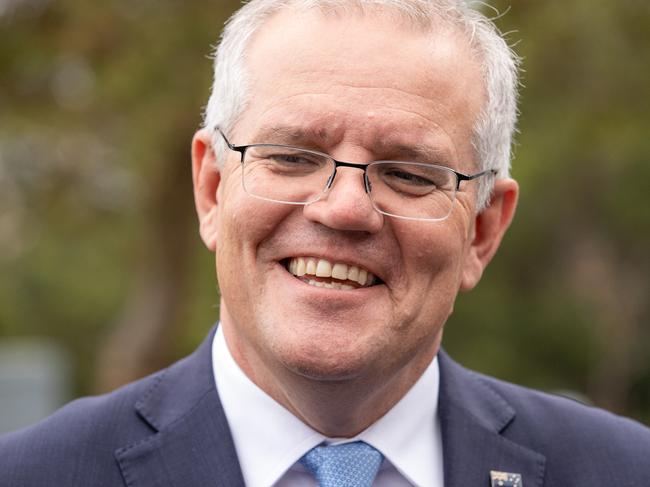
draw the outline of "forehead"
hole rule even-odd
[[[272,126],[282,127],[284,133],[309,134],[321,147],[334,146],[348,139],[363,147],[377,147],[395,145],[452,145],[456,151],[470,150],[473,126],[483,103],[483,85],[480,66],[465,36],[455,28],[439,23],[426,28],[396,21],[394,16],[356,12],[325,15],[316,11],[299,12],[286,10],[273,16],[251,40],[246,58],[251,84],[250,103],[242,118],[242,127],[250,138],[269,131]]]

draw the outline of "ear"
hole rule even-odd
[[[217,190],[221,180],[221,174],[212,145],[212,132],[207,129],[201,129],[194,136],[192,143],[192,173],[195,204],[200,226],[200,235],[208,250],[215,251],[217,242],[218,204]]]
[[[501,179],[496,181],[489,204],[480,214],[476,215],[472,239],[464,265],[460,289],[465,292],[473,289],[478,283],[484,270],[496,252],[506,231],[510,225],[516,209],[518,194],[518,184],[512,179]]]

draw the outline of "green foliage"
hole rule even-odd
[[[0,113],[0,285],[0,335],[46,334],[64,343],[76,359],[78,392],[90,391],[97,349],[116,319],[131,290],[139,261],[150,256],[151,221],[169,218],[168,209],[156,200],[157,189],[173,172],[170,168],[179,158],[184,166],[176,188],[189,207],[192,201],[188,142],[198,125],[211,80],[211,62],[208,55],[228,14],[236,7],[236,2],[123,1],[85,2],[78,0],[35,2],[9,3],[0,19]],[[203,311],[200,319],[188,310],[197,328],[191,333],[196,339],[217,316],[210,306],[219,299],[212,284],[194,292],[187,305]],[[199,237],[195,237],[193,256],[206,264]],[[212,277],[213,265],[192,273]]]
[[[519,2],[498,23],[503,32],[516,29],[509,37],[524,60],[520,129],[513,172],[521,187],[520,206],[513,227],[478,289],[458,301],[457,310],[447,327],[446,346],[468,364],[518,382],[550,390],[571,389],[587,394],[596,402],[650,422],[647,376],[650,370],[648,317],[650,225],[648,185],[650,67],[643,60],[650,58],[647,30],[650,25],[650,9],[645,1],[597,2],[590,0]],[[618,381],[626,385],[620,392],[609,386]],[[509,4],[498,2],[503,11]]]

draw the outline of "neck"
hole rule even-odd
[[[281,390],[282,396],[272,396],[312,428],[326,436],[333,438],[351,438],[365,430],[388,412],[409,390],[420,377],[433,358],[433,353],[430,359],[417,364],[409,363],[391,377],[384,375],[370,379],[361,379],[336,382],[316,381],[302,378],[289,384]]]

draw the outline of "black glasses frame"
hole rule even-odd
[[[359,169],[363,171],[364,184],[366,192],[370,194],[372,187],[367,175],[367,170],[371,163],[361,164],[363,163],[355,163],[337,160],[328,154],[308,149],[280,144],[269,144],[263,143],[243,145],[236,145],[231,143],[223,132],[218,126],[214,128],[221,136],[229,149],[240,153],[240,163],[244,163],[246,151],[252,147],[267,147],[271,146],[278,147],[284,147],[303,151],[328,158],[334,162],[334,171],[327,181],[325,189],[330,189],[335,178],[338,167],[347,167]],[[455,187],[455,192],[459,191],[461,182],[466,181],[471,181],[487,174],[496,175],[497,171],[493,168],[469,175],[455,170],[446,166],[431,164],[429,166],[441,168],[454,174],[457,181]],[[384,161],[372,161],[375,162],[386,162]],[[413,162],[410,164],[419,164]]]
[[[487,174],[496,175],[497,171],[493,169],[486,170],[473,174],[464,174],[446,166],[416,162],[398,161],[374,161],[364,164],[336,160],[328,154],[308,149],[288,145],[259,143],[244,145],[236,145],[231,143],[221,129],[217,125],[214,130],[219,133],[230,150],[240,153],[240,162],[243,169],[247,150],[251,148],[268,147],[277,147],[300,151],[330,160],[334,163],[334,168],[322,190],[322,195],[330,189],[336,176],[338,167],[348,167],[361,170],[363,173],[364,189],[376,211],[388,216],[401,219],[423,221],[444,221],[450,214],[462,181],[471,181]],[[372,184],[368,175],[368,168],[376,165],[387,164],[385,163],[418,165],[441,169],[456,176],[456,183],[453,190],[449,211],[445,216],[433,218],[404,216],[387,211],[378,206],[374,200],[372,193]],[[311,202],[296,202],[277,200],[248,193],[255,197],[275,202],[293,205],[304,205],[319,200],[320,196]],[[242,178],[242,183],[246,189],[245,183]]]

